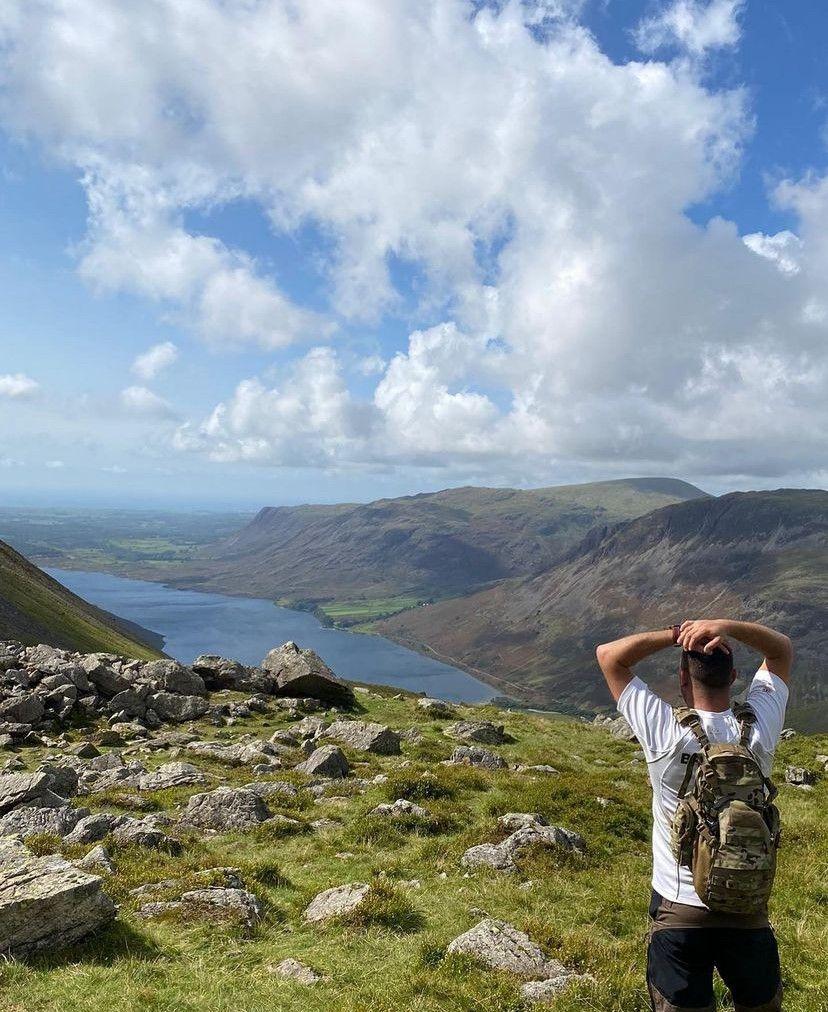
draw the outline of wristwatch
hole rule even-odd
[[[673,644],[677,644],[679,637],[681,628],[680,624],[674,624],[671,628]]]

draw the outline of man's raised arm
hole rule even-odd
[[[678,626],[667,629],[633,634],[620,639],[599,645],[596,650],[596,656],[612,696],[616,701],[634,676],[633,669],[634,665],[649,656],[674,645],[678,631]]]
[[[793,657],[792,641],[785,635],[761,624],[723,619],[686,620],[681,626],[678,639],[679,644],[686,650],[704,650],[709,653],[726,637],[736,639],[762,654],[764,658],[762,666],[787,683],[790,679]]]

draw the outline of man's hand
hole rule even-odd
[[[736,639],[764,655],[762,667],[770,671],[785,682],[789,681],[793,657],[793,649],[790,639],[785,635],[760,624],[722,619],[687,620],[681,625],[678,643],[685,650],[700,650],[709,653],[718,648],[726,648],[724,637]]]

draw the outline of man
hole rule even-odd
[[[792,647],[789,637],[758,624],[717,619],[687,621],[670,629],[636,634],[597,647],[597,659],[620,713],[628,720],[644,752],[653,789],[653,868],[647,979],[654,1012],[713,1012],[715,1003],[712,980],[715,967],[731,991],[736,1012],[776,1012],[782,1008],[780,968],[776,940],[765,913],[747,916],[716,913],[704,905],[694,889],[691,871],[674,859],[669,832],[689,760],[700,748],[691,730],[679,724],[670,705],[656,696],[632,670],[643,659],[669,647],[681,648],[680,689],[687,706],[697,711],[704,731],[711,742],[738,742],[741,730],[731,708],[731,687],[736,675],[727,638],[740,641],[765,657],[750,685],[746,700],[757,716],[748,744],[768,777],[783,724],[792,662]]]

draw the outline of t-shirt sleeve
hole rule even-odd
[[[669,751],[681,735],[681,729],[675,719],[671,706],[652,691],[637,675],[626,686],[617,702],[618,711],[625,717],[635,733],[649,762]]]
[[[789,693],[787,684],[767,669],[760,669],[753,678],[745,700],[753,709],[757,716],[757,733],[763,748],[769,753],[774,753],[784,724],[785,714]]]

